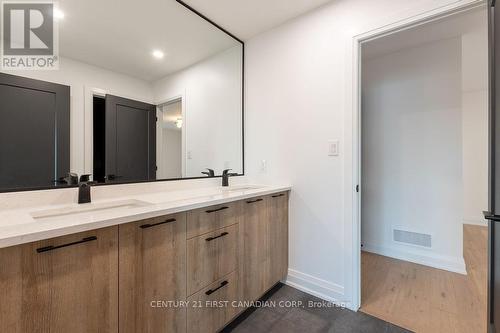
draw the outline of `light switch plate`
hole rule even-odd
[[[260,172],[262,173],[266,173],[267,171],[267,162],[266,160],[262,160],[261,163],[260,168]]]
[[[340,143],[339,140],[332,140],[328,142],[328,156],[339,156]]]

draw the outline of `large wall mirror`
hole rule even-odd
[[[69,174],[88,175],[97,183],[110,184],[218,176],[226,169],[243,175],[243,43],[175,0],[58,0],[55,18],[58,28],[59,68],[54,70],[0,70],[0,191],[55,188],[75,185]]]

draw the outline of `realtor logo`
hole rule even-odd
[[[57,42],[57,23],[54,17],[54,2],[36,2],[2,1],[1,50],[1,69],[7,70],[48,69],[58,69]]]

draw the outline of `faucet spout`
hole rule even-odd
[[[224,187],[228,187],[229,185],[229,177],[231,176],[235,176],[238,174],[234,173],[230,173],[231,169],[227,169],[223,171],[222,178],[222,186]]]
[[[79,187],[78,200],[78,204],[92,203],[91,202],[91,187],[94,183],[90,181],[90,175],[82,175],[80,178]]]

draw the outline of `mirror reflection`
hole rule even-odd
[[[217,176],[227,169],[243,174],[242,96],[243,46],[240,42],[174,0],[151,0],[140,2],[129,0],[63,0],[54,5],[54,25],[57,33],[58,69],[3,68],[0,72],[0,191],[45,188],[74,185],[82,174],[99,183],[120,183]]]

